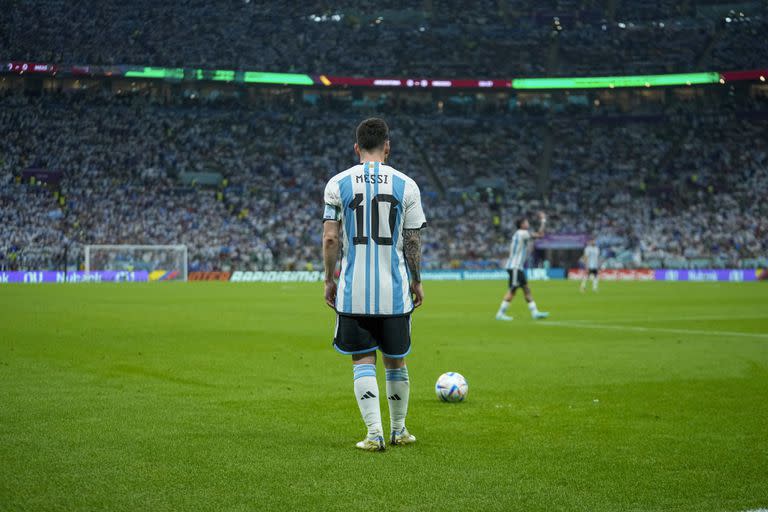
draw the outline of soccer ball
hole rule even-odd
[[[436,382],[435,389],[437,397],[441,400],[447,402],[460,402],[464,400],[468,392],[468,384],[466,380],[461,374],[454,372],[448,372],[441,375]]]

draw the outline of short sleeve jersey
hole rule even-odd
[[[583,256],[586,260],[588,269],[597,269],[599,262],[599,249],[595,246],[589,246],[589,245],[585,247]]]
[[[527,261],[529,243],[532,237],[528,230],[518,229],[514,234],[510,246],[510,252],[506,264],[506,269],[524,269],[526,259]]]
[[[325,207],[323,219],[341,222],[342,258],[336,303],[337,313],[353,315],[384,316],[406,315],[414,309],[410,293],[410,275],[404,258],[402,233],[404,229],[421,229],[427,225],[421,202],[420,191],[414,180],[393,168],[378,162],[365,162],[344,171],[331,178],[326,186],[324,195]]]

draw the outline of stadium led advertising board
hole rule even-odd
[[[709,72],[705,73],[676,74],[654,75],[620,76],[594,77],[560,78],[531,78],[513,79],[512,84],[512,89],[575,89],[598,88],[645,87],[704,84],[711,84],[718,83],[720,79],[719,73]]]
[[[137,66],[91,66],[87,65],[71,66],[58,66],[51,64],[14,61],[0,65],[0,73],[22,74],[27,73],[40,73],[55,74],[63,77],[87,75],[95,78],[104,77],[118,77],[180,81],[213,81],[296,86],[353,87],[419,89],[451,89],[502,90],[506,89],[525,90],[555,90],[705,85],[737,81],[765,81],[768,71],[763,70],[646,75],[587,77],[490,79],[466,79],[415,77],[363,77],[331,76],[323,74],[313,75],[298,73],[280,73],[215,69],[147,67]]]

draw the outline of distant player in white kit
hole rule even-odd
[[[581,282],[580,291],[585,292],[586,285],[588,277],[592,279],[592,289],[594,292],[598,292],[599,269],[600,252],[598,247],[597,247],[594,239],[590,239],[587,246],[585,248],[581,259],[587,269],[587,273],[583,278]]]
[[[522,288],[532,319],[541,319],[549,317],[549,313],[539,311],[530,291],[525,273],[525,265],[529,252],[529,243],[531,239],[543,237],[546,223],[546,217],[543,212],[539,213],[540,226],[539,231],[531,233],[529,221],[525,218],[519,219],[516,223],[517,230],[514,234],[510,246],[510,254],[506,264],[506,268],[509,275],[508,288],[496,316],[497,320],[510,321],[514,318],[505,314],[513,297],[514,298],[517,288]]]
[[[409,377],[404,357],[410,352],[411,314],[414,308],[421,305],[424,297],[420,273],[421,249],[420,231],[426,224],[418,186],[411,178],[385,164],[390,152],[389,130],[383,119],[371,118],[364,121],[357,127],[354,149],[361,163],[334,176],[327,184],[324,195],[323,255],[324,259],[326,303],[337,311],[337,318],[333,345],[338,352],[352,357],[355,396],[368,432],[366,438],[356,444],[357,448],[370,451],[385,450],[385,443],[379,401],[379,390],[376,377],[376,350],[381,351],[386,372],[386,389],[391,421],[390,442],[393,446],[416,442],[405,426],[409,397]],[[340,243],[343,251],[338,286],[334,278]]]

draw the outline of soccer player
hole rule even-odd
[[[510,247],[510,254],[506,266],[507,271],[509,275],[508,290],[505,295],[496,316],[497,320],[510,321],[514,318],[505,314],[518,288],[523,289],[525,299],[528,304],[528,308],[533,319],[541,319],[549,317],[549,313],[539,311],[530,291],[525,273],[525,262],[528,256],[529,249],[528,244],[531,239],[543,237],[546,223],[546,217],[542,211],[539,215],[540,224],[539,231],[533,233],[529,231],[530,225],[526,218],[522,218],[516,221],[517,230],[513,235]]]
[[[370,117],[357,126],[354,149],[361,163],[334,176],[327,184],[324,195],[323,251],[325,278],[325,302],[337,312],[333,346],[338,352],[351,356],[353,365],[354,393],[367,431],[367,437],[355,446],[363,450],[378,451],[385,449],[376,372],[377,349],[381,352],[386,373],[386,390],[390,415],[390,444],[395,445],[413,444],[417,439],[408,432],[405,423],[409,398],[409,377],[405,359],[411,348],[411,312],[422,304],[424,297],[420,274],[421,250],[420,230],[426,225],[418,186],[412,179],[385,163],[390,153],[389,129],[382,119]],[[338,285],[333,278],[340,246],[342,250],[341,270]]]
[[[584,294],[588,277],[592,279],[592,288],[593,292],[598,292],[599,268],[599,250],[595,243],[595,239],[590,239],[587,246],[585,248],[581,259],[588,270],[588,272],[583,278],[581,282],[580,291]]]

